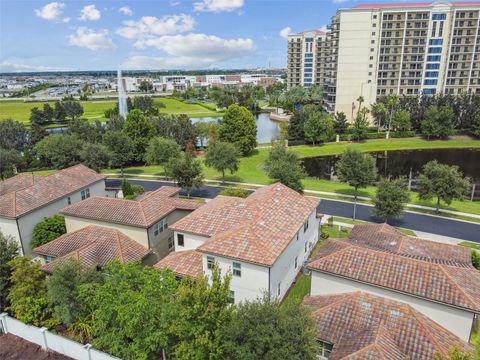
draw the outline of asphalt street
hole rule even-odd
[[[459,221],[452,219],[433,216],[410,212],[405,212],[400,219],[389,220],[389,224],[408,229],[450,237],[467,240],[480,243],[480,224]],[[322,199],[318,209],[320,213],[348,218],[351,218],[353,213],[353,204],[346,202],[327,199]],[[203,186],[192,190],[191,196],[211,199],[218,195],[222,188],[215,186]],[[372,215],[373,207],[359,204],[356,211],[357,219],[377,223],[383,222],[383,220]],[[173,185],[169,182],[138,180],[130,179],[129,183],[141,185],[147,191],[152,191],[163,185]],[[107,179],[107,186],[120,186],[120,180],[118,179]],[[182,190],[181,194],[186,196],[186,192]]]

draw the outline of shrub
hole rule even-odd
[[[53,240],[66,233],[65,220],[63,216],[59,215],[55,215],[53,216],[44,218],[42,221],[35,225],[33,232],[33,237],[30,245],[32,249],[47,243]]]
[[[230,188],[226,188],[219,193],[220,195],[236,197],[245,198],[249,196],[249,192],[246,190],[241,188],[237,188],[229,187]]]

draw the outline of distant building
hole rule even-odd
[[[312,30],[290,35],[288,37],[287,83],[287,89],[298,86],[303,86],[308,87],[314,84],[322,86],[324,79],[324,72],[326,44],[326,32],[319,30]]]

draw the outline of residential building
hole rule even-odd
[[[71,204],[75,204],[92,196],[105,196],[105,176],[100,174],[82,165],[77,165],[46,176],[39,176],[31,174],[21,174],[0,182],[0,230],[3,234],[11,236],[18,241],[22,255],[33,255],[30,246],[35,225],[45,218],[57,214],[59,210]]]
[[[257,190],[246,198],[218,196],[187,216],[170,226],[175,235],[175,251],[154,266],[158,268],[171,268],[177,276],[198,276],[202,274],[210,276],[213,268],[216,264],[223,274],[232,272],[231,291],[232,302],[256,299],[266,293],[281,300],[291,285],[307,259],[313,246],[317,243],[320,220],[317,216],[318,199],[304,196],[281,184],[277,183]]]
[[[465,341],[469,341],[474,324],[480,312],[480,272],[472,266],[470,248],[424,240],[404,235],[387,224],[356,225],[347,239],[329,239],[321,249],[318,254],[307,266],[312,271],[311,296],[319,295],[323,296],[360,291],[405,303],[420,312]]]
[[[437,354],[446,358],[452,347],[457,346],[462,351],[474,354],[473,346],[438,324],[408,304],[359,291],[339,294],[311,296],[304,299],[303,305],[312,311],[311,315],[317,328],[317,339],[320,344],[320,351],[318,359],[340,360],[345,359],[379,359],[402,360],[408,359],[425,360],[430,360]]]
[[[50,273],[58,266],[72,259],[77,260],[85,267],[99,269],[108,262],[113,260],[117,260],[123,263],[142,261],[153,251],[124,234],[118,230],[94,225],[90,225],[72,232],[69,232],[49,242],[34,249],[34,252],[40,256],[44,264],[42,268],[45,272]]]
[[[67,232],[70,233],[91,225],[100,226],[117,230],[134,240],[146,248],[153,250],[152,264],[165,256],[174,249],[173,238],[173,232],[168,229],[168,225],[181,219],[194,210],[200,208],[203,204],[197,201],[181,199],[178,196],[180,188],[169,186],[163,186],[156,190],[144,194],[134,200],[94,196],[81,203],[74,204],[61,210],[60,213],[65,216]]]
[[[325,106],[329,112],[343,111],[351,121],[354,117],[357,98],[362,95],[367,106],[376,102],[377,97],[388,95],[453,94],[480,93],[480,2],[447,2],[359,5],[349,9],[339,9],[332,20],[326,40],[324,99]]]
[[[312,30],[290,35],[288,37],[287,83],[288,90],[293,87],[300,86],[310,87],[313,84],[322,86],[324,81],[326,41],[326,32],[319,30]]]

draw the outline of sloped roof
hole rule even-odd
[[[271,266],[285,249],[311,213],[319,205],[319,199],[303,196],[282,184],[277,183],[257,190],[245,199],[232,197],[219,196],[209,202],[201,208],[188,215],[169,227],[175,231],[192,233],[211,238],[198,248],[199,251],[238,259],[267,266]]]
[[[203,255],[199,252],[195,250],[188,250],[186,251],[180,251],[172,252],[163,259],[154,265],[154,267],[160,269],[164,269],[168,268],[172,270],[176,275],[182,276],[199,277],[203,275],[203,270],[202,259]]]
[[[96,220],[112,223],[122,224],[139,227],[148,228],[165,216],[176,209],[181,210],[187,210],[191,211],[198,208],[203,204],[196,201],[180,199],[174,196],[180,191],[180,188],[169,186],[162,186],[158,190],[150,192],[136,200],[102,197],[95,196],[80,202],[70,205],[59,212],[64,215]]]
[[[402,256],[397,254],[376,250],[366,247],[355,245],[347,241],[331,239],[327,241],[318,254],[308,265],[310,269],[331,274],[409,294],[480,313],[480,273],[474,267],[463,267],[446,265]]]
[[[465,351],[473,352],[473,346],[465,342],[449,331],[407,304],[366,293],[358,291],[356,292],[323,296],[311,296],[304,299],[303,305],[312,310],[312,317],[316,325],[318,339],[334,345],[329,359],[333,360],[348,359],[381,359],[402,360],[408,357],[412,359],[431,359],[436,352],[446,356],[450,348],[456,345]]]
[[[13,178],[0,182],[0,217],[16,218],[45,205],[67,196],[72,193],[87,187],[92,184],[102,180],[106,177],[83,165],[77,165],[75,166],[61,170],[53,174],[44,177],[29,175],[18,175]]]
[[[117,230],[98,226],[91,225],[76,231],[65,234],[50,242],[34,249],[33,251],[38,254],[55,257],[55,260],[43,266],[43,269],[47,272],[52,272],[55,267],[71,259],[79,260],[82,264],[88,267],[100,267],[109,261],[118,260],[123,263],[140,261],[152,251]]]

